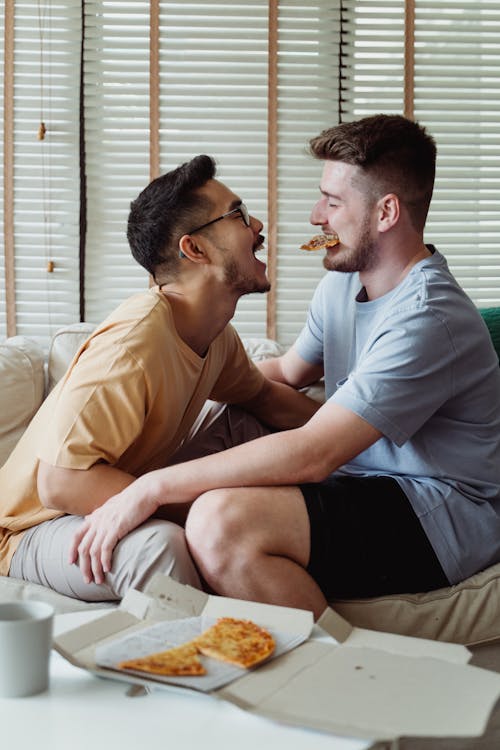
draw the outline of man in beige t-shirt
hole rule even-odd
[[[94,332],[76,354],[65,376],[50,394],[0,472],[0,573],[40,583],[71,596],[88,600],[120,599],[129,587],[142,588],[157,570],[192,585],[201,586],[198,574],[186,548],[182,523],[188,509],[184,505],[180,516],[172,506],[169,519],[152,518],[123,538],[115,550],[110,571],[81,568],[70,563],[71,540],[82,519],[139,476],[190,455],[189,437],[207,398],[244,408],[226,411],[210,426],[214,434],[224,432],[222,448],[264,434],[273,428],[285,429],[301,425],[318,409],[316,404],[292,388],[267,380],[250,360],[229,321],[242,294],[269,291],[266,267],[254,254],[263,244],[262,223],[250,215],[241,200],[216,178],[213,159],[201,155],[149,184],[132,204],[128,225],[128,238],[134,258],[151,274],[157,285],[123,302]],[[195,442],[192,455],[215,449],[209,438]]]

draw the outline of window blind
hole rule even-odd
[[[425,124],[437,140],[438,160],[436,185],[425,237],[444,252],[456,277],[478,306],[498,306],[500,299],[500,213],[498,207],[500,182],[500,5],[492,0],[417,0],[415,18],[415,91],[414,96],[415,118]]]
[[[414,116],[435,137],[438,149],[436,184],[426,229],[426,241],[435,244],[443,251],[455,276],[478,306],[493,306],[499,303],[500,279],[500,255],[498,249],[500,218],[497,205],[500,186],[500,137],[498,126],[500,115],[500,49],[498,43],[500,28],[500,5],[497,0],[415,0],[414,90],[413,95]],[[347,120],[378,112],[404,113],[404,0],[357,0],[344,3],[343,28],[345,35],[342,58],[342,117]]]
[[[107,0],[86,0],[84,22],[84,102],[87,199],[87,231],[85,257],[85,305],[87,322],[99,323],[124,299],[137,291],[147,288],[148,276],[131,256],[126,237],[126,226],[130,203],[149,181],[149,2],[145,0],[125,3]]]
[[[6,260],[5,253],[5,240],[4,233],[5,229],[4,218],[5,176],[6,173],[4,159],[5,116],[5,94],[4,90],[5,80],[5,30],[6,12],[0,13],[0,73],[2,84],[0,87],[0,105],[3,115],[0,121],[1,134],[0,135],[0,158],[3,166],[2,173],[2,178],[0,181],[0,234],[1,238],[0,247],[0,341],[7,337],[7,312],[6,307],[7,303],[6,299],[7,293],[6,289],[5,264]]]
[[[79,299],[78,269],[79,219],[78,165],[79,161],[78,131],[74,129],[75,113],[78,109],[79,73],[80,2],[53,2],[42,7],[35,1],[17,0],[15,4],[14,61],[14,206],[15,288],[17,333],[28,335],[46,346],[50,336],[62,325],[78,319]],[[1,294],[0,321],[5,332],[5,295]],[[46,127],[45,139],[38,140],[40,124],[43,120]],[[0,283],[4,284],[3,257]]]
[[[284,345],[293,341],[303,325],[312,291],[324,271],[318,258],[307,257],[297,249],[311,231],[308,221],[311,206],[318,196],[320,165],[305,154],[306,144],[319,128],[333,124],[337,118],[338,78],[335,73],[339,47],[339,22],[335,3],[309,3],[290,0],[278,3],[277,47],[278,102],[277,140],[278,144],[276,194],[268,194],[268,119],[269,115],[268,44],[269,2],[261,0],[242,2],[162,3],[160,35],[161,137],[161,158],[163,171],[196,153],[206,152],[215,156],[219,164],[219,177],[246,201],[252,213],[265,223],[264,233],[269,236],[267,202],[275,202],[277,217],[277,263],[276,296],[277,305],[276,336]],[[252,294],[240,299],[233,322],[242,336],[266,336],[266,296]]]
[[[338,123],[340,28],[338,2],[279,2],[278,25],[278,196],[277,315],[277,336],[280,342],[286,345],[292,344],[305,322],[308,306],[317,283],[325,272],[320,254],[301,251],[299,246],[319,229],[310,226],[309,219],[312,206],[320,197],[319,186],[323,164],[307,154],[308,141],[322,130]]]
[[[268,0],[248,0],[244,3],[204,1],[189,3],[161,2],[160,7],[160,158],[162,173],[199,153],[211,154],[218,162],[218,177],[245,201],[253,215],[267,223],[267,136]],[[239,300],[233,322],[242,335],[266,335],[266,295],[252,294]]]
[[[340,58],[341,72],[341,117],[343,121],[353,120],[371,114],[381,112],[402,113],[404,100],[404,82],[405,0],[342,0],[342,46]]]
[[[276,99],[269,101],[269,4],[267,0],[178,2],[155,0],[159,13],[159,129],[160,171],[165,171],[197,153],[211,152],[219,162],[219,175],[265,223],[264,233],[276,237],[276,332],[281,343],[290,344],[302,326],[312,292],[323,271],[320,258],[297,250],[310,233],[309,212],[318,195],[321,164],[305,154],[308,140],[326,126],[376,112],[403,112],[405,99],[405,0],[315,0],[270,0],[277,9]],[[87,223],[85,270],[86,320],[98,322],[126,297],[149,284],[147,276],[131,257],[125,234],[129,203],[150,179],[150,1],[85,0],[83,30],[80,0],[57,1],[15,0],[15,158],[14,181],[16,321],[18,330],[45,342],[57,327],[79,319],[79,90],[81,33],[84,33],[84,93]],[[439,153],[436,189],[425,238],[442,249],[461,283],[479,306],[497,304],[500,272],[496,242],[499,219],[496,204],[500,170],[498,40],[500,17],[500,0],[415,0],[414,113],[436,138]],[[265,335],[267,296],[251,295],[240,301],[234,322],[243,335]],[[276,154],[269,154],[269,104],[276,117]],[[0,336],[5,336],[5,295],[0,293]],[[44,141],[37,140],[37,133],[42,116],[48,129]],[[276,180],[268,182],[269,157],[276,166]],[[4,289],[4,264],[0,256],[0,286]],[[273,227],[268,227],[267,207],[272,206]]]
[[[320,165],[304,154],[308,139],[337,118],[338,78],[335,74],[339,48],[339,16],[332,5],[326,13],[321,2],[309,4],[292,0],[278,3],[278,182],[276,195],[267,194],[268,150],[268,36],[269,4],[267,0],[249,0],[245,3],[202,1],[189,3],[159,2],[159,115],[160,173],[169,170],[198,153],[210,153],[218,162],[218,177],[246,201],[252,213],[264,222],[267,235],[267,202],[275,201],[278,211],[278,273],[276,287],[278,303],[278,338],[285,343],[291,342],[302,326],[312,291],[323,271],[320,260],[299,252],[298,247],[311,231],[308,221],[310,209],[318,194]],[[88,222],[86,260],[86,318],[96,323],[122,299],[148,283],[130,256],[124,233],[129,202],[148,181],[149,115],[148,87],[149,65],[149,2],[124,4],[106,1],[86,2],[84,61]],[[267,296],[254,294],[241,298],[233,321],[242,336],[265,336]],[[303,114],[314,112],[314,126]]]

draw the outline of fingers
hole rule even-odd
[[[68,559],[69,564],[74,564],[78,562],[79,556],[78,548],[83,538],[87,532],[89,527],[89,523],[88,520],[84,519],[78,531],[74,535],[70,547]]]
[[[113,550],[119,540],[116,533],[110,530],[100,529],[97,519],[88,516],[83,522],[80,529],[74,535],[70,549],[69,558],[70,564],[78,564],[85,582],[89,584],[93,582],[99,585],[104,583],[106,573],[111,571]]]

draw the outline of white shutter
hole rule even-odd
[[[436,139],[438,150],[437,180],[425,237],[443,251],[458,280],[478,306],[494,306],[500,304],[500,210],[500,6],[497,0],[435,0],[428,2],[417,0],[415,26],[415,118],[427,126]]]
[[[79,318],[79,144],[78,135],[79,75],[80,1],[39,3],[34,0],[15,0],[14,79],[14,202],[15,284],[17,333],[28,335],[46,346],[51,335],[62,325]],[[45,140],[38,140],[37,136],[42,115],[47,129]],[[5,332],[5,299],[2,291],[0,307],[1,323]],[[55,265],[53,273],[46,272],[49,260]],[[42,100],[41,61],[44,69],[43,94]],[[40,23],[42,28],[43,50],[40,46]],[[3,291],[3,256],[0,282]]]
[[[500,254],[498,248],[500,225],[498,198],[500,187],[500,5],[498,0],[415,0],[414,116],[436,139],[438,150],[436,185],[425,234],[426,241],[435,244],[446,256],[451,268],[464,288],[479,307],[499,305],[500,281]],[[346,42],[343,58],[343,119],[347,120],[378,112],[402,113],[404,98],[404,0],[350,0],[344,3],[344,29]]]
[[[85,5],[84,87],[87,200],[87,225],[85,271],[85,319],[97,324],[125,298],[148,286],[148,275],[132,258],[126,238],[126,226],[130,203],[149,181],[149,1],[127,3],[108,0],[86,0]]]
[[[338,92],[339,78],[337,70],[339,55],[340,31],[338,3],[289,1],[279,3],[278,30],[278,253],[277,276],[277,338],[285,345],[292,344],[305,322],[308,306],[317,283],[325,272],[322,265],[322,253],[310,253],[299,250],[300,245],[321,229],[311,227],[309,220],[311,209],[320,196],[318,191],[323,164],[306,153],[310,139],[338,122]]]
[[[2,177],[0,180],[0,288],[0,342],[4,340],[7,336],[6,304],[5,283],[5,258],[4,235],[4,170],[2,167]],[[5,13],[1,11],[0,16],[0,107],[2,114],[0,121],[0,163],[4,165],[4,120],[3,116],[4,108],[4,61],[5,46],[4,42],[5,30]]]
[[[404,85],[405,0],[342,0],[342,52],[340,60],[342,85],[342,120],[346,121],[381,112],[403,113]]]
[[[323,271],[320,258],[297,250],[309,233],[309,211],[316,198],[322,164],[305,155],[308,139],[339,119],[352,119],[376,112],[402,112],[404,95],[404,0],[341,0],[312,2],[280,0],[278,7],[278,171],[277,197],[278,223],[277,290],[277,328],[280,341],[289,344],[301,328],[312,292]],[[58,326],[79,319],[79,100],[81,0],[15,0],[15,210],[16,298],[18,332],[34,336],[44,344]],[[497,305],[500,282],[498,193],[500,187],[499,0],[415,0],[415,115],[438,140],[438,175],[425,238],[444,251],[458,278],[479,306]],[[165,171],[197,153],[209,152],[219,161],[219,176],[247,202],[251,212],[267,220],[268,0],[175,2],[160,0],[161,171]],[[132,260],[125,235],[129,203],[149,180],[149,1],[85,0],[85,146],[87,170],[86,319],[97,323],[126,296],[148,285],[147,274]],[[244,335],[262,335],[265,331],[266,296],[252,295],[240,301],[234,323]],[[44,141],[36,140],[40,117],[40,12],[42,21],[45,80],[43,115],[48,130]],[[3,243],[0,252],[0,337],[6,333]],[[47,261],[54,262],[54,273],[47,273]]]
[[[160,149],[161,171],[165,172],[199,153],[206,153],[214,157],[218,164],[217,176],[244,200],[252,214],[266,222],[267,200],[267,134],[268,0],[248,0],[244,3],[200,1],[193,3],[160,2]],[[266,295],[253,294],[240,299],[233,323],[242,335],[265,335]]]
[[[160,61],[161,101],[161,158],[163,171],[196,154],[204,152],[214,155],[219,164],[219,177],[246,201],[252,213],[266,222],[267,215],[268,39],[268,1],[249,0],[244,3],[224,2],[162,3]],[[284,343],[290,343],[302,327],[312,292],[323,271],[320,261],[299,251],[298,246],[310,235],[309,212],[318,195],[320,164],[304,155],[307,142],[321,128],[335,123],[337,116],[337,76],[332,74],[332,64],[337,60],[339,39],[337,14],[332,5],[325,11],[325,2],[308,3],[290,0],[278,3],[278,209],[277,318],[278,338]],[[241,335],[266,335],[266,296],[250,295],[239,300],[234,322]]]

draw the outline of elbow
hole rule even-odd
[[[300,472],[300,483],[310,483],[315,484],[320,483],[327,479],[330,474],[335,470],[335,466],[331,466],[330,462],[325,461],[324,456],[318,455],[312,455],[310,454],[302,464],[302,469]]]
[[[297,439],[296,467],[300,466],[300,483],[311,483],[316,484],[325,481],[333,471],[337,469],[339,465],[329,451],[325,450],[324,440],[318,440],[314,429],[309,422],[302,427],[293,432]]]
[[[326,480],[331,473],[332,469],[325,467],[324,462],[311,462],[305,469],[305,478],[299,483],[307,483],[318,484]]]
[[[63,500],[64,494],[61,490],[58,472],[57,468],[43,462],[40,462],[37,475],[37,489],[39,500],[44,507],[51,510],[65,511],[63,504]]]

